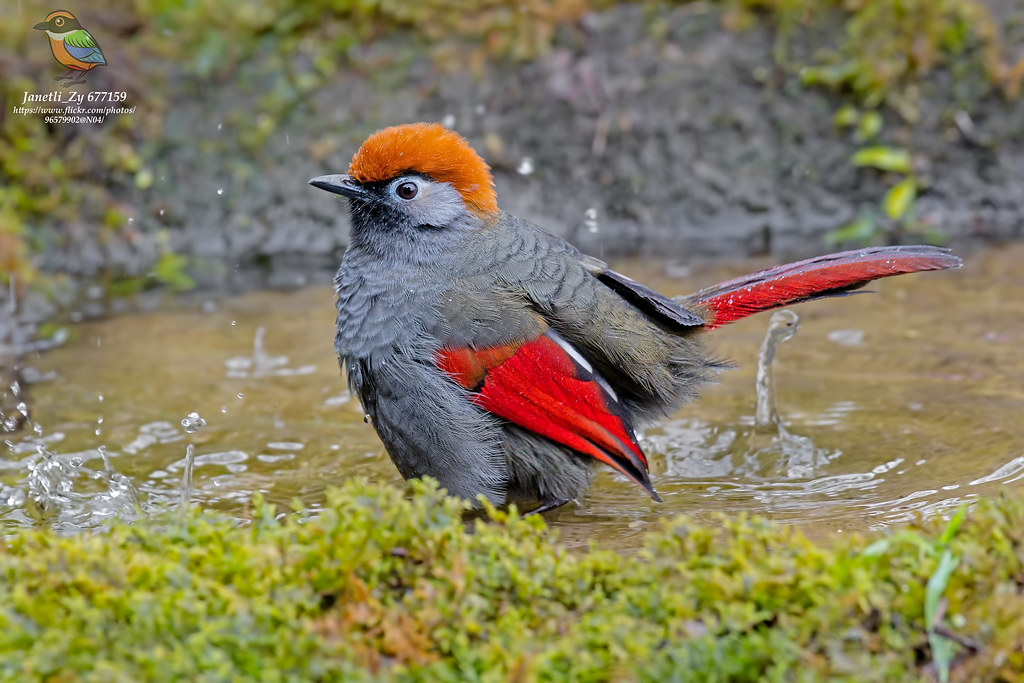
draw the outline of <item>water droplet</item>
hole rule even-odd
[[[222,130],[223,125],[222,123],[218,123],[217,128],[217,130]]]
[[[227,407],[225,406],[221,406],[220,411],[222,414],[226,414],[227,412]]]
[[[134,220],[134,218],[133,217],[129,217],[127,221],[129,225],[133,224]]]
[[[223,195],[224,191],[224,189],[222,188],[218,188],[217,193],[219,195]]]
[[[367,424],[372,424],[372,417],[371,415],[367,413],[368,414],[364,414],[363,419],[364,423]]]
[[[77,456],[70,459],[69,463],[72,467],[77,468],[82,466],[83,462],[83,458]]]
[[[187,417],[181,420],[181,426],[187,433],[191,434],[197,432],[206,426],[206,421],[196,412],[191,412]]]
[[[534,169],[534,164],[532,158],[528,157],[523,157],[517,167],[517,172],[522,175],[529,175],[533,173]]]
[[[244,395],[243,393],[239,393],[235,396],[239,399],[244,399]]]
[[[159,215],[162,216],[165,214],[165,210],[164,209],[160,209],[159,211]]]
[[[233,320],[231,322],[231,326],[235,326],[237,325],[237,321]]]
[[[181,495],[180,504],[182,508],[187,508],[191,500],[193,484],[193,477],[195,457],[195,449],[194,444],[189,443],[186,448],[186,454],[181,484]]]
[[[104,395],[102,394],[98,394],[97,397],[98,402],[102,403],[104,400]]]
[[[588,231],[593,234],[599,232],[598,215],[598,210],[594,207],[589,207],[584,214],[584,224]]]
[[[443,116],[441,122],[444,127],[449,128],[453,128],[456,124],[456,117],[450,113]]]

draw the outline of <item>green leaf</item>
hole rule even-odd
[[[840,108],[834,117],[834,124],[839,128],[854,126],[860,118],[860,113],[858,109],[851,105],[847,104]]]
[[[888,551],[891,545],[891,538],[882,538],[862,550],[861,555],[867,557],[872,557],[879,556]]]
[[[824,239],[827,244],[836,244],[844,242],[849,242],[868,243],[874,236],[877,229],[877,225],[873,216],[869,214],[861,214],[858,218],[827,234]]]
[[[895,221],[904,217],[916,198],[916,180],[912,177],[908,177],[888,190],[883,200],[883,206],[886,213],[889,218]]]
[[[153,174],[148,168],[142,168],[135,174],[135,184],[138,189],[143,190],[149,189],[153,183]]]
[[[882,129],[883,121],[882,116],[876,111],[870,111],[864,113],[859,119],[857,127],[857,135],[859,139],[867,141],[876,138]]]
[[[874,557],[883,555],[887,552],[895,545],[901,543],[905,543],[915,546],[925,554],[930,555],[934,554],[935,550],[930,542],[917,532],[909,530],[903,530],[874,542],[860,552],[863,557]]]
[[[950,550],[946,549],[941,556],[937,567],[927,582],[925,600],[925,621],[928,629],[929,643],[932,655],[932,659],[941,683],[946,683],[949,679],[950,665],[953,658],[953,642],[946,638],[934,632],[935,620],[943,593],[953,572],[959,563],[959,559],[954,556]]]
[[[185,272],[189,260],[181,255],[170,252],[164,252],[154,265],[153,274],[158,281],[178,291],[186,291],[194,288],[197,282]]]
[[[869,166],[882,170],[908,174],[911,170],[910,155],[907,149],[879,146],[874,146],[861,149],[852,156],[852,162],[859,167]]]
[[[967,505],[961,505],[953,516],[944,530],[942,535],[939,540],[939,543],[944,546],[949,544],[966,515],[967,509]]]

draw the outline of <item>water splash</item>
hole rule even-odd
[[[788,309],[777,311],[772,314],[766,334],[759,353],[756,386],[756,395],[755,426],[760,429],[770,428],[783,430],[778,414],[775,393],[773,371],[774,358],[778,346],[795,336],[799,330],[800,322],[798,315]]]
[[[753,464],[767,465],[774,476],[783,475],[789,480],[804,480],[813,478],[822,467],[842,453],[817,448],[809,437],[791,433],[784,425],[778,411],[773,370],[776,351],[779,345],[791,339],[798,333],[800,326],[799,315],[785,308],[772,314],[759,354],[756,384],[756,404],[753,431],[746,437],[747,449],[746,459]]]
[[[771,494],[778,489],[788,495],[797,490],[816,495],[822,490],[843,489],[848,486],[861,487],[863,477],[855,476],[852,481],[826,481],[819,479],[822,468],[840,455],[842,451],[819,449],[809,437],[792,433],[785,427],[778,411],[773,372],[775,356],[778,346],[793,337],[799,330],[799,317],[790,310],[782,310],[772,314],[760,352],[755,386],[756,404],[753,419],[747,418],[732,426],[711,426],[687,423],[682,430],[666,424],[666,435],[652,437],[653,447],[666,453],[669,473],[686,478],[732,480],[722,482],[721,488],[738,491],[756,498]],[[837,411],[831,406],[825,410],[830,415]]]
[[[304,365],[297,368],[288,367],[289,359],[286,355],[272,355],[266,350],[264,342],[266,330],[264,326],[259,326],[255,333],[253,343],[253,351],[251,356],[237,356],[226,359],[227,376],[231,378],[259,378],[271,376],[291,376],[312,374],[316,369],[314,365]]]
[[[197,412],[190,412],[181,422],[182,429],[189,434],[193,434],[204,428],[207,424],[205,419],[200,416]]]
[[[195,446],[192,442],[186,446],[186,452],[181,484],[180,508],[186,509],[190,505],[193,488],[193,477],[195,462]],[[194,434],[204,428],[207,423],[197,412],[190,412],[181,422],[182,429],[189,434]]]
[[[34,437],[17,444],[7,443],[12,458],[5,463],[7,469],[24,469],[24,489],[14,486],[0,486],[1,518],[26,524],[43,521],[58,529],[69,531],[100,527],[112,518],[134,519],[143,513],[137,490],[130,478],[115,471],[111,461],[112,454],[105,445],[75,453],[57,454],[49,446],[63,441],[64,435],[59,433],[44,436],[40,424],[33,424]],[[101,469],[93,470],[85,464],[97,458],[103,463]]]

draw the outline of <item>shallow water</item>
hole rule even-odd
[[[794,438],[782,441],[753,430],[754,384],[758,351],[769,317],[758,315],[712,333],[712,350],[736,364],[701,399],[643,435],[654,484],[666,502],[653,504],[639,488],[609,470],[599,470],[589,494],[547,517],[571,545],[595,539],[602,545],[633,549],[658,520],[680,511],[705,519],[717,512],[750,512],[801,525],[813,534],[883,526],[921,515],[942,515],[966,500],[1024,486],[1024,245],[968,254],[964,270],[899,277],[873,284],[871,293],[799,305],[801,332],[778,350],[775,368],[778,404],[784,424]],[[191,498],[194,504],[239,512],[258,490],[279,504],[297,499],[312,509],[321,503],[325,487],[357,474],[401,485],[398,475],[340,376],[332,350],[334,308],[330,289],[315,288],[288,293],[257,293],[196,305],[179,302],[164,311],[73,325],[69,343],[32,360],[37,370],[53,377],[31,387],[34,420],[42,436],[27,430],[14,435],[0,465],[0,522],[10,525],[41,520],[67,531],[99,525],[112,515],[134,515],[136,496],[143,508],[179,504],[189,443],[195,448]],[[646,262],[617,263],[620,270],[669,294],[682,293],[769,264],[761,262],[695,269],[684,277],[669,277],[680,270]],[[193,411],[208,424],[190,434],[180,424]]]

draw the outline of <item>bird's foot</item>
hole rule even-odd
[[[558,499],[542,502],[539,506],[528,512],[523,516],[529,516],[542,514],[557,509],[571,501],[568,499]]]

